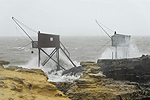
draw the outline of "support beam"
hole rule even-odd
[[[57,60],[57,64],[58,62],[57,66],[57,70],[60,70],[60,66],[59,59],[59,48],[57,48],[56,56]]]
[[[38,48],[39,54],[38,65],[40,68],[40,52],[41,48]]]
[[[61,47],[60,47],[63,52],[70,61],[74,66],[75,68],[76,66],[70,58]]]
[[[117,59],[117,46],[115,46],[115,59]]]
[[[51,58],[52,58],[55,53],[56,53],[57,49],[55,48],[49,56],[42,64],[43,67]]]
[[[112,53],[112,60],[113,58],[113,51]]]
[[[49,57],[50,57],[50,55],[46,53],[43,49],[39,49],[44,53]],[[58,64],[57,60],[56,62],[53,58],[51,58],[56,64]],[[59,64],[59,66],[65,70],[65,68],[64,68]]]

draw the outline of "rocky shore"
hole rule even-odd
[[[113,78],[115,80],[126,80],[134,82],[143,83],[149,83],[150,81],[150,55],[144,55],[138,58],[122,59],[99,59],[97,62],[98,66],[100,66],[102,71],[103,71],[103,72],[107,77],[108,78]]]
[[[28,69],[20,67],[14,66],[10,66],[7,68],[5,68],[1,65],[8,64],[8,62],[0,61],[0,100],[70,100],[60,91],[58,91],[56,85],[55,87],[55,83],[49,82],[47,81],[48,77],[47,76],[42,70],[38,69]]]
[[[101,69],[101,67],[97,66],[97,63],[91,61],[87,61],[85,62],[81,62],[80,64],[81,66],[77,68],[81,72],[82,69],[82,74],[79,79],[77,79],[72,82],[60,82],[56,83],[47,81],[48,77],[47,76],[42,70],[38,69],[28,69],[16,66],[10,66],[6,68],[5,68],[1,65],[5,64],[9,64],[7,63],[0,63],[0,99],[3,100],[55,100],[145,100],[150,99],[150,89],[148,88],[142,87],[139,83],[135,82],[114,80],[113,78],[108,78],[107,75],[100,73]],[[73,75],[78,72],[77,71],[76,69],[76,72],[71,74]],[[72,69],[68,70],[73,72]],[[64,72],[67,73],[67,71]]]
[[[72,100],[145,100],[150,99],[150,93],[149,95],[150,90],[142,87],[137,83],[136,82],[124,81],[115,81],[111,78],[106,78],[106,75],[101,74],[99,73],[100,67],[98,67],[96,63],[92,62],[81,62],[82,69],[83,71],[83,75],[78,79],[74,80],[74,82],[73,83],[69,83],[65,82],[66,83],[61,83],[57,84],[57,87],[63,92]],[[67,89],[68,91],[65,90]]]

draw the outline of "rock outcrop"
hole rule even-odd
[[[28,69],[15,66],[11,66],[7,68],[3,68],[3,67],[4,66],[0,65],[0,100],[70,100],[60,91],[58,91],[55,85],[55,83],[49,82],[47,81],[48,77],[47,76],[42,70],[38,69]]]
[[[92,62],[81,62],[82,67],[83,71],[83,75],[78,79],[74,80],[74,81],[71,86],[70,84],[70,88],[66,93],[66,95],[72,100],[135,100],[150,99],[149,94],[149,90],[145,90],[139,86],[139,84],[135,82],[124,81],[124,82],[119,81],[115,81],[112,79],[106,79],[106,76],[102,74],[98,73],[100,69],[100,67],[98,67],[96,63]]]
[[[72,75],[76,76],[81,75],[82,71],[82,66],[77,66],[79,67],[74,67],[68,70],[63,71],[62,75],[71,75],[72,77]]]
[[[143,55],[143,56],[138,58],[122,59],[100,59],[96,62],[99,64],[97,65],[101,67],[103,72],[107,77],[108,78],[113,78],[115,80],[127,80],[129,81],[143,83],[150,82],[150,55]]]
[[[103,74],[98,71],[102,70],[97,65],[95,62],[91,62],[90,61],[86,62],[81,62],[82,74],[79,79],[75,79],[73,83],[69,82],[63,82],[57,83],[49,82],[47,81],[48,77],[47,76],[42,70],[38,69],[28,69],[16,66],[10,66],[4,69],[2,65],[0,65],[0,99],[3,100],[55,100],[70,100],[68,99],[75,100],[145,100],[150,99],[150,89],[148,88],[144,88],[139,85],[139,83],[126,81],[115,81],[111,78],[106,78],[106,75]]]
[[[0,60],[0,65],[7,65],[11,63],[7,61]]]

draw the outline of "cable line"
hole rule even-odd
[[[23,26],[28,29],[32,31],[33,32],[37,33],[37,31],[24,24],[15,18],[13,16],[13,18]]]
[[[18,24],[18,20],[13,17],[12,18],[14,21],[22,30],[28,37],[32,42],[33,40],[28,34],[20,25],[20,23],[19,25],[20,21],[19,22]]]
[[[107,35],[107,36],[111,38],[111,37],[104,29],[98,22],[99,21],[95,20],[98,25]]]
[[[96,21],[106,28],[112,32],[114,32],[114,31],[104,25],[98,21],[96,19]]]
[[[110,40],[98,50],[97,51],[97,52],[101,50],[109,43],[110,43],[111,40]]]

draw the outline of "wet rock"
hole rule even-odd
[[[72,69],[66,70],[61,74],[64,75],[70,75],[73,76],[71,75],[77,76],[88,73],[91,73],[89,72],[97,74],[99,71],[100,67],[97,67],[97,65],[95,62],[91,61],[84,61],[80,63],[81,66],[70,68]],[[92,68],[87,68],[87,66],[91,67],[92,65]],[[86,69],[83,68],[86,67]],[[96,67],[94,67],[95,65]],[[88,69],[89,69],[89,70],[88,71]]]
[[[72,77],[72,75],[76,76],[77,75],[81,75],[82,71],[82,66],[77,66],[79,67],[74,67],[68,70],[63,71],[62,75],[71,75]]]
[[[85,68],[82,70],[86,71],[86,73],[82,75],[79,79],[74,80],[73,84],[75,85],[71,87],[70,88],[66,93],[67,96],[72,100],[141,100],[145,98],[149,98],[148,91],[144,89],[141,88],[138,83],[134,82],[124,81],[115,81],[112,79],[106,79],[106,76],[102,74],[97,73],[96,75],[94,70],[93,74],[92,71],[90,71],[94,66],[94,69],[96,69],[96,65],[93,66],[91,63],[91,65],[87,65],[84,63],[82,68]],[[99,70],[98,66],[97,65],[97,70]]]
[[[99,67],[100,65],[102,72],[103,70],[103,75],[104,73],[107,77],[108,78],[113,78],[115,80],[128,80],[133,82],[146,83],[150,81],[150,66],[149,68],[150,62],[150,56],[148,55],[143,55],[143,56],[138,58],[122,59],[100,59],[97,61],[98,65]]]
[[[11,63],[7,61],[0,60],[0,65],[7,65]]]

